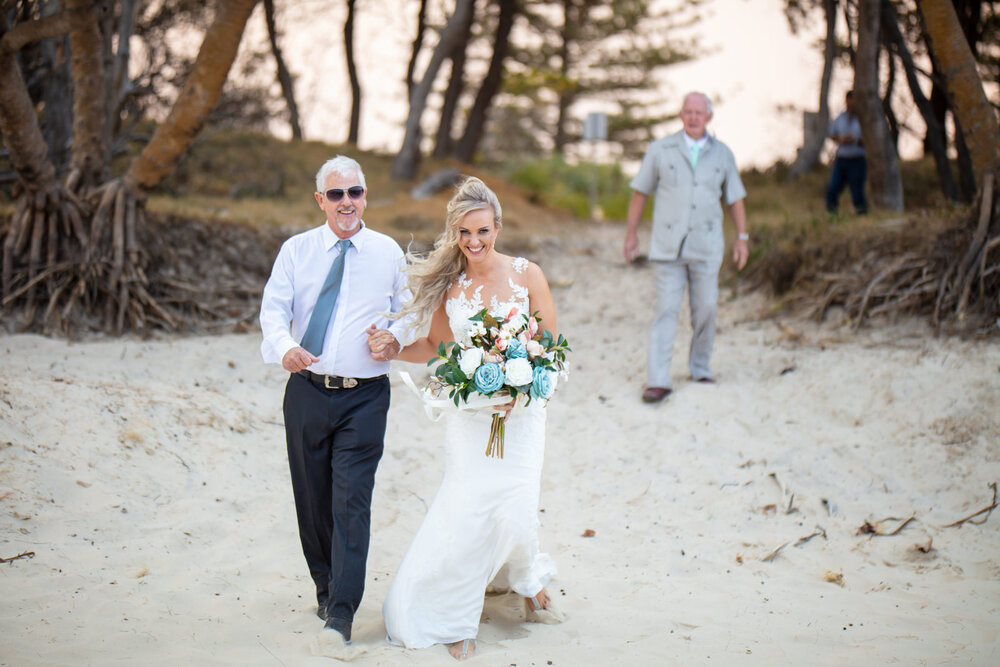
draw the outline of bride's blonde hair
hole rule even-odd
[[[415,315],[414,328],[420,329],[426,325],[441,303],[448,289],[466,268],[466,261],[458,245],[460,237],[458,227],[466,215],[473,211],[492,208],[495,227],[502,228],[502,210],[496,194],[479,178],[468,176],[448,203],[444,232],[435,240],[433,250],[425,257],[420,257],[408,252],[407,257],[409,264],[406,270],[409,288],[413,298],[393,319],[397,319],[411,314]]]

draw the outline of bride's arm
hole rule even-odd
[[[533,262],[528,264],[527,275],[527,284],[529,295],[529,306],[532,313],[537,312],[540,320],[540,330],[548,330],[555,335],[557,330],[556,311],[549,285],[541,268]]]
[[[426,363],[436,356],[439,343],[443,341],[447,342],[453,340],[443,299],[442,303],[432,316],[428,335],[418,339],[403,349],[397,358],[401,360],[417,363]]]

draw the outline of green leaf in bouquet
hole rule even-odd
[[[449,365],[444,374],[443,380],[450,385],[458,385],[469,380],[468,379],[464,372],[459,368],[455,366]]]
[[[484,310],[483,313],[482,322],[488,329],[496,327],[498,328],[500,325],[494,317]]]

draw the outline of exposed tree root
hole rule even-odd
[[[143,201],[118,180],[107,183],[81,202],[68,188],[23,198],[3,235],[2,298],[0,305],[8,329],[71,336],[97,331],[117,335],[127,332],[232,330],[246,328],[256,314],[261,292],[280,239],[276,232],[268,234],[230,224],[150,219]]]
[[[997,331],[996,323],[1000,313],[1000,233],[992,174],[983,178],[982,194],[975,227],[971,228],[968,218],[937,232],[921,227],[923,220],[912,221],[890,230],[874,228],[817,242],[808,236],[796,239],[791,249],[781,249],[781,239],[771,238],[772,245],[746,273],[751,284],[768,284],[776,294],[783,295],[792,307],[802,309],[821,321],[835,308],[840,308],[845,319],[857,328],[870,319],[881,315],[892,316],[907,314],[927,316],[936,327],[964,331]]]

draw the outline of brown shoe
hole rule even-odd
[[[696,382],[701,383],[709,384],[713,384],[717,381],[712,377],[702,377],[696,379]]]
[[[673,390],[669,388],[655,387],[649,387],[642,393],[642,401],[646,403],[656,403],[661,401],[669,395]]]

